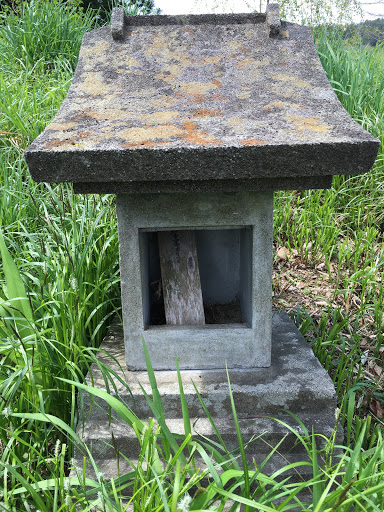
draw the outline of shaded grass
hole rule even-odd
[[[276,304],[285,308],[294,306],[293,314],[305,335],[312,341],[315,353],[332,375],[341,402],[345,393],[360,390],[357,412],[364,417],[368,411],[382,417],[381,404],[384,396],[380,369],[383,361],[382,344],[384,290],[382,282],[384,259],[383,243],[384,179],[383,135],[384,131],[383,96],[384,51],[382,46],[371,49],[346,44],[338,34],[323,27],[315,32],[315,40],[323,66],[341,102],[354,118],[382,142],[376,162],[370,174],[353,177],[345,176],[334,177],[331,190],[276,193],[274,233],[277,247],[284,246],[289,249],[291,262],[276,262],[275,291],[277,295]],[[284,274],[284,265],[288,268],[302,266],[308,268],[308,276],[312,275],[317,267],[328,274],[331,296],[326,296],[320,307],[315,307],[307,287],[294,297],[299,298],[299,309],[284,298],[279,282]],[[317,298],[322,297],[320,287]],[[372,368],[378,369],[376,375]]]
[[[63,377],[81,381],[94,357],[94,350],[99,344],[114,313],[118,312],[120,301],[118,269],[118,243],[114,202],[111,196],[77,196],[68,184],[50,186],[32,182],[24,160],[23,150],[53,118],[67,92],[75,65],[82,34],[95,24],[95,19],[76,11],[69,2],[34,2],[22,4],[19,17],[12,15],[0,21],[0,227],[5,244],[26,288],[32,315],[28,320],[28,330],[21,331],[13,320],[18,308],[9,293],[14,276],[7,275],[3,257],[0,263],[0,297],[11,304],[0,317],[0,450],[3,454],[3,461],[23,460],[26,445],[31,442],[42,456],[35,466],[43,474],[48,470],[44,458],[49,456],[58,433],[52,425],[45,425],[42,430],[31,420],[27,426],[15,418],[11,427],[18,437],[9,449],[9,413],[43,413],[56,414],[74,428],[77,420],[76,389],[57,379]],[[72,448],[70,444],[67,449],[70,455]]]

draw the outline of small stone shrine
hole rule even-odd
[[[323,70],[308,28],[280,20],[277,4],[271,4],[265,14],[196,15],[182,16],[125,16],[122,9],[113,9],[112,25],[92,31],[84,36],[75,76],[67,96],[54,120],[24,153],[33,179],[42,182],[72,182],[77,193],[116,193],[119,234],[124,333],[115,325],[103,346],[126,364],[128,371],[115,370],[128,383],[135,400],[136,413],[143,418],[151,415],[137,382],[150,390],[141,339],[145,339],[172,429],[183,431],[174,359],[177,354],[191,416],[200,417],[194,428],[209,437],[212,432],[190,383],[193,379],[227,440],[237,439],[231,417],[225,368],[227,364],[244,436],[263,433],[271,444],[287,433],[281,425],[263,417],[273,415],[291,421],[283,409],[296,413],[308,427],[329,436],[335,425],[336,398],[332,382],[286,313],[272,313],[272,264],[273,190],[330,188],[333,175],[366,173],[372,167],[380,143],[358,125],[341,106]],[[112,476],[116,451],[107,446],[113,430],[117,447],[129,457],[135,454],[131,433],[115,419],[110,426],[105,411],[94,407],[83,434],[91,442],[97,463]],[[257,442],[252,445],[252,454],[259,464],[270,447]],[[96,383],[105,388],[104,381],[95,368]],[[116,383],[129,404],[132,398]],[[285,450],[291,449],[292,439],[287,438]]]

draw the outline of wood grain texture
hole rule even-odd
[[[201,287],[200,277],[194,232],[190,230],[158,231],[159,251],[166,321],[167,325],[201,325],[205,324],[205,320]]]

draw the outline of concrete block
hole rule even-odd
[[[117,195],[117,210],[120,246],[120,266],[124,327],[128,369],[142,370],[146,367],[140,339],[145,338],[154,369],[160,370],[175,369],[174,355],[178,357],[180,369],[208,369],[225,368],[226,364],[231,368],[265,367],[270,365],[271,347],[272,286],[271,282],[273,207],[273,192],[241,192],[231,194],[219,193],[197,194],[165,194]],[[228,302],[228,289],[233,290],[233,300],[238,300],[242,313],[242,321],[228,324],[216,324],[200,326],[180,326],[152,325],[150,321],[150,310],[149,283],[153,281],[146,233],[174,229],[195,229],[197,234],[199,261],[204,303],[212,303],[214,294],[219,305]],[[214,261],[208,272],[203,264],[209,259]],[[216,277],[212,281],[209,274],[216,266]],[[215,243],[209,244],[209,238],[215,239]],[[226,269],[224,278],[221,268]]]
[[[274,347],[271,367],[242,370],[229,370],[229,376],[244,441],[254,440],[247,449],[249,463],[254,458],[259,465],[275,445],[284,438],[278,454],[269,462],[268,471],[271,475],[274,470],[287,464],[286,459],[290,461],[307,460],[305,452],[300,444],[295,446],[295,436],[281,423],[269,418],[274,417],[293,427],[302,434],[302,429],[288,411],[294,414],[302,421],[309,431],[329,437],[336,425],[336,396],[333,383],[314,355],[309,345],[285,313],[274,312],[272,338]],[[216,441],[214,432],[195,393],[192,380],[195,384],[229,449],[237,449],[237,438],[231,410],[226,372],[222,370],[183,370],[181,375],[195,435],[202,435]],[[138,457],[138,445],[133,430],[119,420],[114,413],[110,417],[104,401],[98,399],[93,401],[88,393],[83,393],[85,417],[84,430],[79,423],[78,432],[91,448],[96,461],[110,477],[116,474],[116,450],[111,446],[112,432],[116,441],[115,447],[134,462]],[[139,382],[151,397],[151,389],[147,372],[125,371],[124,340],[121,325],[114,324],[101,346],[100,361],[110,366],[123,382],[114,379],[118,398],[129,406],[144,421],[153,416],[142,393]],[[173,433],[183,434],[183,425],[176,371],[155,371],[156,378],[168,425]],[[96,387],[107,389],[102,373],[94,364],[91,368],[92,378]],[[343,434],[339,428],[337,440],[341,443]],[[121,470],[127,466],[121,456]],[[110,353],[116,360],[114,361],[105,354]],[[75,456],[80,464],[80,453]]]

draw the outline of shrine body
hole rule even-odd
[[[336,400],[332,382],[286,313],[272,312],[273,191],[330,188],[333,175],[368,173],[375,160],[380,143],[349,116],[339,101],[324,72],[309,28],[280,20],[278,4],[269,4],[266,13],[174,16],[126,16],[121,8],[113,11],[112,24],[85,34],[71,87],[56,117],[24,153],[33,179],[40,182],[72,182],[76,193],[115,193],[119,236],[123,331],[108,346],[129,370],[125,378],[140,403],[138,381],[145,382],[146,361],[142,344],[144,338],[153,367],[164,384],[164,396],[177,384],[175,355],[187,390],[192,375],[200,381],[202,395],[218,397],[212,413],[220,418],[228,415],[221,389],[227,383],[226,368],[234,370],[232,378],[240,399],[239,416],[254,419],[286,409],[305,416],[307,425],[325,433],[334,429]],[[201,414],[192,387],[186,394],[197,415]],[[265,428],[255,420],[254,434]]]

